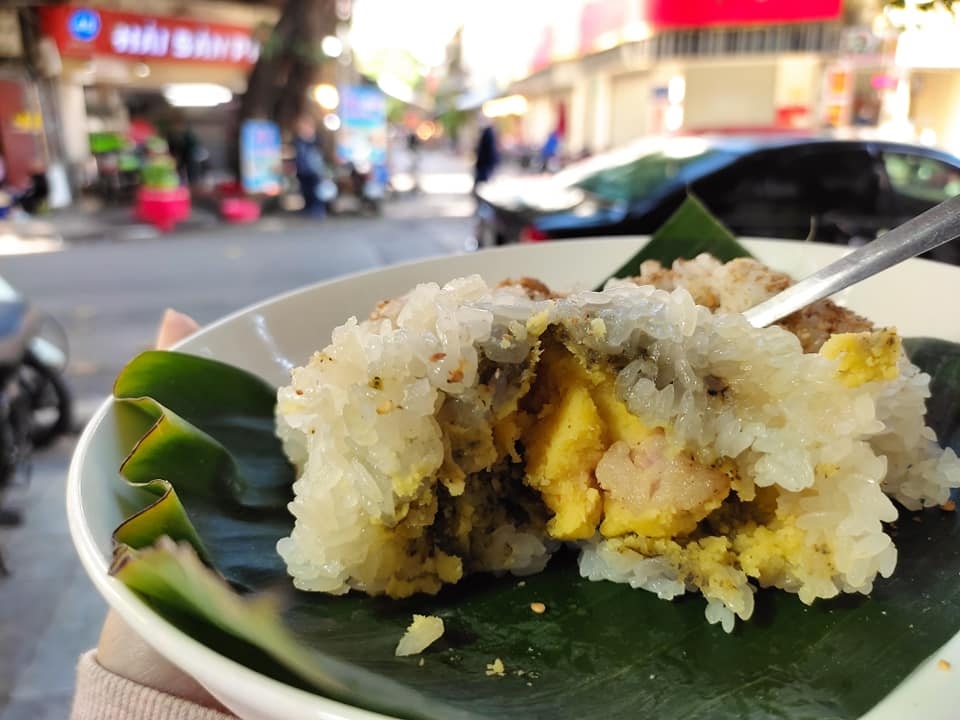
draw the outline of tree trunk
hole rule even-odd
[[[241,100],[238,116],[238,129],[246,119],[265,119],[275,121],[283,131],[290,129],[298,116],[304,112],[309,101],[309,87],[316,82],[322,65],[326,59],[319,48],[323,37],[336,34],[337,25],[336,0],[287,0],[279,20],[262,46],[260,55],[249,76],[247,89]],[[239,153],[234,153],[235,158],[239,159]]]

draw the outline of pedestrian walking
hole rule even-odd
[[[325,173],[325,169],[322,155],[318,146],[318,141],[316,123],[312,117],[304,115],[297,122],[294,142],[296,174],[304,201],[304,213],[312,217],[321,218],[326,215],[326,204],[320,195],[321,186]]]
[[[476,150],[473,192],[476,193],[479,185],[489,181],[499,161],[499,153],[496,134],[492,125],[488,124],[481,131]]]

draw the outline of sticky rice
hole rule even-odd
[[[669,269],[647,264],[638,279],[609,282],[604,291],[554,296],[545,286],[530,282],[491,287],[477,276],[421,286],[381,306],[366,320],[351,319],[334,331],[331,343],[292,373],[291,383],[278,392],[277,431],[299,472],[292,504],[295,528],[277,545],[297,588],[339,594],[352,590],[395,597],[432,592],[473,572],[538,573],[563,543],[579,548],[579,571],[586,578],[628,583],[668,599],[692,590],[706,597],[706,618],[730,631],[736,617],[750,618],[756,587],[780,587],[808,603],[844,592],[869,593],[877,576],[889,577],[897,562],[896,549],[884,526],[898,517],[892,497],[909,509],[943,504],[960,481],[960,464],[952,451],[940,449],[923,419],[929,379],[907,360],[897,335],[828,303],[819,303],[775,328],[755,329],[738,313],[778,291],[789,279],[747,259],[723,265],[705,256]]]

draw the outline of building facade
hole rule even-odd
[[[923,141],[934,144],[960,155],[960,17],[935,2],[930,9],[923,11],[915,9],[892,14],[890,21],[900,29],[896,50],[895,67],[899,90],[891,101],[904,133],[914,135]]]
[[[526,99],[526,112],[509,124],[515,141],[536,147],[559,126],[569,157],[618,146],[644,136],[668,133],[735,130],[761,132],[833,128],[906,140],[931,139],[948,149],[960,150],[960,127],[953,99],[946,108],[942,102],[960,92],[958,53],[945,47],[960,48],[960,25],[952,24],[953,41],[941,41],[939,53],[927,39],[914,40],[883,13],[884,4],[870,0],[811,0],[802,4],[786,0],[730,0],[720,3],[682,3],[657,0],[557,0],[555,12],[517,18],[528,24],[526,54],[512,50],[513,78],[505,84],[502,66],[498,70],[504,93],[517,93]],[[466,65],[487,83],[480,38],[465,38]],[[905,42],[928,48],[925,58],[904,50]]]
[[[277,9],[262,6],[206,2],[176,3],[169,0],[150,2],[148,15],[142,3],[129,0],[101,0],[96,5],[62,4],[39,7],[38,71],[48,85],[56,118],[47,118],[47,125],[56,133],[62,161],[75,187],[89,183],[92,175],[105,171],[101,161],[108,156],[115,162],[114,145],[142,133],[142,127],[161,127],[174,123],[187,123],[202,145],[207,162],[214,168],[227,168],[235,114],[234,96],[245,91],[247,76],[260,51],[260,39],[276,20]]]

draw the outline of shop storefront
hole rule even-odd
[[[937,146],[960,156],[960,23],[948,19],[930,18],[926,26],[905,30],[899,37],[896,53],[896,64],[899,83],[891,99],[891,115],[900,121],[905,133],[910,132],[921,142]]]
[[[57,89],[56,94],[61,115],[70,121],[61,123],[62,147],[76,184],[103,192],[122,194],[138,181],[143,149],[150,137],[170,138],[175,155],[184,144],[193,150],[182,155],[191,161],[178,163],[181,178],[193,182],[223,179],[228,173],[235,133],[236,95],[245,91],[248,72],[258,56],[257,23],[240,25],[182,16],[145,15],[120,8],[60,5],[41,8],[41,23]],[[216,11],[203,7],[205,17],[217,19]],[[264,23],[273,19],[264,14]]]
[[[646,61],[639,69],[648,71],[624,77],[617,87],[645,109],[639,126],[643,133],[657,134],[684,131],[762,131],[810,128],[817,124],[820,83],[824,62],[832,53],[841,3],[827,0],[802,4],[773,0],[763,3],[735,3],[723,4],[661,3],[652,5],[644,21],[652,35],[642,42],[647,52],[638,54]],[[614,92],[611,101],[622,106],[630,102]]]
[[[646,135],[687,131],[766,130],[812,128],[821,124],[821,86],[824,67],[836,57],[841,33],[841,1],[831,0],[706,3],[680,3],[663,0],[587,0],[569,5],[578,7],[575,15],[576,41],[560,37],[563,27],[553,18],[544,18],[530,61],[527,78],[514,83],[507,91],[524,94],[531,107],[524,120],[524,134],[533,141],[542,137],[549,126],[550,110],[562,102],[569,110],[565,143],[568,155],[621,145]]]

